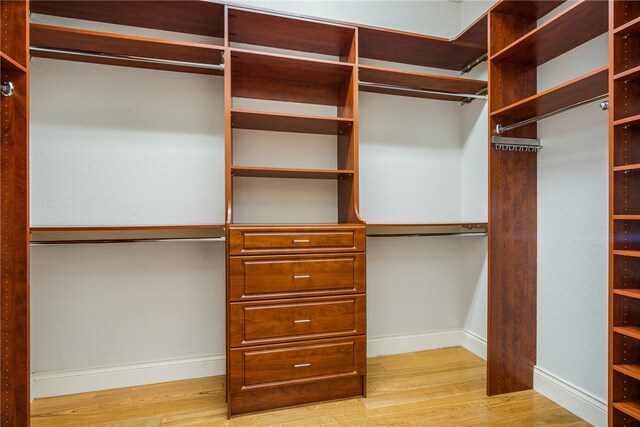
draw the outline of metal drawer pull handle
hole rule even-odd
[[[309,275],[295,275],[291,277],[294,279],[309,279],[312,277]]]
[[[310,243],[310,239],[295,239],[291,242],[296,243]]]
[[[310,323],[311,321],[311,319],[300,319],[298,320],[293,320],[293,323],[297,323],[295,324],[302,323]]]
[[[311,366],[311,363],[304,363],[302,364],[294,364],[293,366],[294,368],[309,367]]]

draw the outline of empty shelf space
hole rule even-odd
[[[335,170],[313,169],[280,168],[262,167],[237,166],[231,166],[231,175],[235,177],[279,178],[315,179],[338,179],[353,176],[354,170]]]
[[[640,17],[636,17],[636,18],[620,26],[613,31],[615,35],[625,36],[635,34],[640,34]]]
[[[352,130],[353,126],[353,119],[347,118],[318,116],[300,115],[242,110],[235,109],[231,111],[232,119],[232,127],[236,129],[245,129],[286,132],[319,134],[334,135],[346,134]]]
[[[154,29],[191,34],[195,34],[220,38],[224,37],[224,4],[204,1],[186,1],[174,0],[149,2],[144,0],[110,1],[45,0],[34,0],[30,2],[30,10],[35,13],[78,19]]]
[[[637,289],[632,288],[628,289],[615,289],[613,290],[613,294],[638,299],[640,299],[640,289]]]
[[[214,225],[140,226],[80,226],[58,227],[30,227],[31,243],[80,243],[103,242],[121,242],[163,240],[218,239],[225,236],[225,225]]]
[[[627,401],[625,402],[614,402],[613,407],[618,410],[640,421],[640,402],[632,401]]]
[[[232,96],[237,97],[296,102],[301,102],[325,105],[338,105],[344,88],[351,80],[353,73],[354,65],[340,62],[301,58],[283,55],[252,52],[244,50],[231,49]]]
[[[622,327],[615,327],[613,328],[613,332],[619,334],[630,337],[636,339],[640,339],[640,327],[636,326],[626,326]]]
[[[30,29],[32,56],[106,64],[158,69],[173,71],[184,71],[200,73],[221,75],[222,71],[218,69],[222,61],[223,48],[210,45],[178,42],[156,39],[107,33],[37,24],[31,24]],[[40,51],[36,48],[59,50],[59,52]]]
[[[359,65],[359,87],[361,91],[413,97],[455,101],[460,101],[470,94],[476,94],[486,91],[488,82],[478,80],[402,71],[371,66]],[[458,95],[447,95],[449,93]]]
[[[628,165],[614,166],[613,169],[614,172],[623,172],[636,171],[640,171],[640,164],[632,164]]]
[[[348,57],[355,37],[355,27],[320,22],[308,19],[303,19],[254,11],[244,9],[228,8],[229,40],[233,42],[321,54],[343,57]]]
[[[602,34],[607,31],[608,3],[603,1],[582,0],[512,43],[492,56],[491,60],[496,61],[507,60],[522,63],[540,65]]]
[[[632,116],[616,120],[613,121],[613,125],[616,126],[625,126],[630,125],[628,126],[639,124],[640,122],[640,115],[636,115]]]
[[[579,103],[606,96],[608,92],[608,67],[603,67],[592,72],[563,84],[557,86],[500,109],[492,113],[491,116],[496,118],[505,119],[513,122],[541,116],[566,108]]]
[[[613,254],[619,256],[636,257],[640,257],[640,250],[615,250],[614,249]]]
[[[20,71],[26,73],[27,71],[25,67],[20,64],[8,55],[0,51],[0,65],[4,71],[5,70]]]
[[[486,53],[486,31],[482,37],[481,31],[472,31],[460,42],[443,38],[426,36],[417,34],[365,26],[359,26],[358,36],[359,44],[359,56],[364,58],[417,65],[421,66],[459,71]],[[471,34],[479,38],[469,44]],[[482,28],[485,23],[481,20],[475,23]]]
[[[551,0],[547,1],[531,0],[520,0],[516,1],[502,1],[497,3],[490,11],[490,12],[522,17],[523,18],[537,20],[544,16],[562,4],[566,0]]]
[[[446,224],[426,223],[424,224],[366,224],[366,235],[370,237],[413,236],[434,236],[457,235],[485,235],[488,230],[488,223],[452,223]]]

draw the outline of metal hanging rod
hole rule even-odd
[[[475,60],[469,64],[464,67],[459,73],[460,75],[464,75],[470,71],[475,67],[481,63],[486,61],[488,59],[488,55],[489,54],[485,53]]]
[[[9,97],[13,95],[14,93],[14,86],[12,82],[9,81],[5,81],[1,83],[0,92],[0,94],[5,97]]]
[[[369,82],[359,81],[360,86],[377,88],[398,90],[407,92],[429,94],[450,96],[455,97],[459,97],[465,99],[471,98],[472,99],[481,99],[486,100],[488,95],[476,94],[454,93],[439,91],[435,91],[412,87]]]
[[[375,238],[401,237],[441,237],[452,236],[456,237],[479,236],[487,236],[487,232],[486,231],[482,232],[463,232],[441,233],[418,233],[396,234],[382,234],[366,235],[366,237]]]
[[[130,243],[145,243],[168,242],[221,242],[225,241],[225,237],[211,237],[207,238],[167,238],[145,239],[133,239],[111,240],[105,240],[101,239],[93,240],[63,241],[47,241],[31,242],[30,245],[35,246],[69,245],[90,244],[100,244],[111,243],[115,244]]]
[[[500,124],[496,124],[496,132],[500,135],[511,130],[530,124],[555,115],[574,108],[605,98],[609,95],[608,94],[604,94],[582,101],[576,103],[553,111],[542,115],[521,121],[510,125],[504,126]],[[603,102],[600,106],[604,111],[608,107],[608,103],[606,104],[606,108]]]
[[[67,49],[57,49],[31,46],[29,51],[34,52],[56,53],[70,55],[107,59],[111,59],[131,61],[156,64],[171,65],[187,67],[224,71],[224,64],[209,64],[190,62],[162,59],[125,55],[115,54],[107,54],[84,51]]]

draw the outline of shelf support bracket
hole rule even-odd
[[[506,137],[492,136],[491,141],[492,145],[494,145],[497,150],[508,151],[536,152],[536,153],[540,151],[542,147],[539,139],[525,138]]]
[[[474,94],[479,96],[483,97],[479,99],[487,99],[488,88],[484,88]],[[461,106],[471,103],[475,98],[468,97],[461,100],[460,103]]]
[[[483,62],[487,61],[488,57],[488,53],[485,53],[478,58],[467,65],[460,70],[458,74],[463,75],[469,72],[478,65]]]

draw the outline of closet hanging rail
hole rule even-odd
[[[523,120],[519,122],[512,124],[504,126],[500,124],[496,124],[496,133],[500,135],[511,130],[536,122],[547,118],[566,111],[604,98],[608,97],[608,93],[606,93],[595,97],[578,102],[538,116]],[[601,103],[600,107],[604,110],[608,108],[608,104]]]
[[[119,243],[144,243],[167,242],[225,242],[225,237],[208,237],[206,238],[166,238],[134,239],[109,239],[80,240],[58,241],[38,241],[30,242],[30,245],[35,246],[67,245],[92,244]]]
[[[420,93],[427,94],[448,96],[457,97],[465,99],[471,98],[472,99],[481,99],[486,100],[488,95],[484,94],[477,94],[457,93],[440,91],[436,91],[418,88],[414,87],[394,85],[379,83],[375,83],[363,81],[359,81],[360,86],[377,88],[386,89],[390,89],[404,91],[414,93]]]
[[[85,51],[66,49],[59,49],[31,46],[30,47],[30,51],[33,52],[56,53],[60,54],[107,59],[123,60],[127,61],[148,63],[155,64],[170,65],[186,67],[208,69],[222,71],[224,70],[224,64],[211,64],[191,62],[180,61],[164,59],[115,54],[107,54]]]

